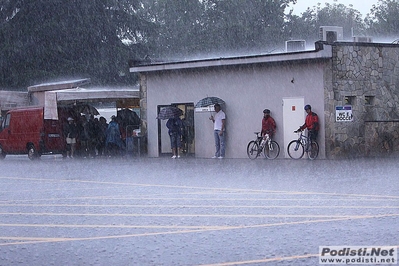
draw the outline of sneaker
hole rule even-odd
[[[174,155],[170,158],[175,159],[176,157],[176,155]]]
[[[220,156],[216,158],[220,159],[224,159],[224,157],[222,156]]]
[[[179,156],[178,154],[177,158],[181,158],[180,154]]]
[[[213,159],[219,158],[216,156],[212,156],[214,157],[210,157]]]

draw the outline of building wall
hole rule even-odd
[[[5,112],[13,108],[27,106],[28,104],[28,95],[26,92],[10,91],[0,91],[0,108],[1,112]]]
[[[29,105],[36,106],[41,105],[43,106],[45,102],[45,91],[36,91],[38,92],[29,93]]]
[[[326,111],[325,115],[326,125],[326,154],[328,158],[346,158],[389,153],[394,154],[398,152],[398,146],[393,144],[398,143],[399,109],[399,47],[395,45],[346,43],[333,45],[331,87],[326,86]],[[335,122],[335,106],[341,106],[348,104],[352,105],[354,119],[353,122]]]
[[[283,137],[284,130],[293,131],[305,122],[300,120],[290,128],[283,128],[283,98],[292,97],[303,97],[306,103],[311,104],[315,112],[319,114],[321,126],[319,141],[320,145],[320,158],[325,158],[324,133],[324,101],[325,95],[324,90],[325,82],[323,77],[325,70],[330,64],[326,61],[294,61],[277,63],[230,66],[150,72],[141,75],[141,88],[143,95],[146,91],[148,153],[150,157],[158,157],[158,139],[157,106],[175,103],[195,103],[206,96],[215,96],[223,99],[226,103],[224,108],[227,118],[227,139],[226,158],[247,158],[246,149],[248,142],[254,138],[253,132],[260,131],[263,114],[262,110],[266,108],[270,109],[277,124],[277,132],[275,139],[280,145],[281,150],[280,157],[284,157],[287,144]],[[209,118],[209,113],[195,113],[195,157],[210,158],[214,153],[213,125]],[[292,138],[296,138],[296,134],[292,134]]]

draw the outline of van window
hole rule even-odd
[[[2,129],[8,128],[10,124],[10,120],[11,114],[7,114],[4,120],[3,121],[2,125]]]

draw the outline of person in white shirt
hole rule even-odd
[[[225,156],[225,123],[226,117],[225,113],[221,110],[221,108],[220,104],[215,104],[214,107],[216,113],[215,116],[211,116],[209,119],[213,121],[214,125],[214,134],[216,151],[214,156],[211,158],[216,158],[223,159]]]

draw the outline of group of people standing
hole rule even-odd
[[[214,136],[216,152],[212,158],[222,159],[225,157],[226,145],[226,115],[219,104],[215,104],[214,107],[215,115],[212,115],[208,118],[213,122],[214,128]],[[173,153],[172,158],[180,158],[179,151],[181,147],[181,137],[183,124],[179,116],[168,120],[166,124],[170,138],[172,153]],[[308,103],[304,108],[307,114],[304,124],[299,127],[298,131],[308,130],[308,138],[314,141],[317,137],[319,129],[319,122],[317,114],[311,111],[311,107]],[[271,115],[271,111],[268,109],[264,109],[263,112],[261,135],[264,140],[268,134],[270,138],[273,138],[276,132],[276,123],[274,119]]]
[[[225,139],[226,117],[225,113],[221,110],[221,106],[219,104],[215,104],[214,106],[216,114],[209,119],[214,123],[214,134],[216,151],[215,154],[212,158],[216,158],[223,159],[225,156]],[[311,106],[308,104],[303,108],[307,114],[305,119],[305,123],[299,127],[298,131],[308,130],[308,138],[315,141],[318,135],[319,127],[319,122],[318,115],[311,110]],[[268,134],[270,138],[273,138],[276,132],[276,123],[274,119],[271,115],[271,111],[268,109],[264,109],[263,112],[261,135],[264,140]]]
[[[311,140],[316,140],[317,136],[318,136],[319,126],[319,122],[318,115],[311,110],[311,105],[307,104],[308,105],[305,105],[304,109],[307,114],[306,118],[305,119],[305,123],[298,128],[299,129],[294,132],[299,132],[304,130],[307,129],[308,131],[308,138]],[[264,116],[262,120],[262,124],[261,135],[265,140],[267,134],[272,138],[274,137],[276,130],[276,125],[275,120],[271,117],[270,113],[271,113],[269,109],[265,109],[263,112]]]
[[[220,104],[214,104],[215,115],[209,118],[214,124],[214,135],[216,150],[216,152],[213,158],[219,158],[221,159],[225,157],[225,130],[226,124],[225,126],[226,115],[222,110]],[[168,133],[170,138],[172,153],[172,159],[180,158],[180,153],[182,146],[181,140],[183,132],[184,124],[178,115],[172,118],[168,119],[166,126],[168,129]]]
[[[63,130],[66,141],[66,154],[68,158],[75,158],[76,153],[85,158],[93,158],[97,156],[114,156],[119,155],[123,147],[123,142],[121,138],[121,133],[115,116],[112,116],[109,125],[104,117],[96,118],[92,115],[88,116],[81,116],[75,121],[73,117],[68,117],[67,122],[64,126]],[[79,146],[77,150],[77,143],[79,143]]]

